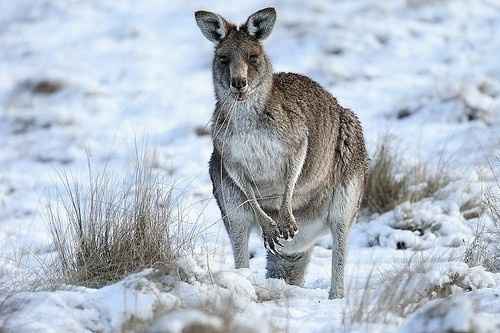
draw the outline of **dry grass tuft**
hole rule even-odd
[[[487,208],[490,216],[493,220],[495,224],[496,232],[497,233],[495,233],[499,240],[500,240],[500,198],[492,195],[491,194],[487,200]],[[500,187],[500,183],[499,186]],[[500,188],[499,189],[500,192]]]
[[[7,312],[6,308],[6,304],[7,298],[0,300],[0,333],[4,333],[5,331],[5,327],[4,329],[5,323],[4,323],[7,319],[8,313],[5,312]]]
[[[361,288],[356,290],[350,285],[347,290],[346,305],[342,314],[343,326],[348,330],[355,326],[376,323],[397,323],[400,318],[405,318],[430,300],[450,296],[455,287],[463,287],[461,276],[448,275],[448,282],[439,284],[429,280],[428,274],[438,263],[455,260],[452,258],[425,256],[416,253],[402,265],[391,270],[379,273],[372,271]]]
[[[469,267],[482,266],[489,271],[496,271],[496,267],[498,266],[498,261],[491,248],[492,242],[496,242],[498,239],[495,234],[495,230],[492,231],[487,229],[486,226],[481,223],[474,226],[474,236],[470,242],[466,246],[464,254],[464,261]]]
[[[177,318],[179,330],[185,333],[253,333],[260,332],[262,327],[260,323],[249,323],[237,318],[238,314],[242,309],[237,306],[233,295],[226,296],[228,297],[208,299],[201,304],[193,305],[182,305],[178,306],[173,309],[155,311],[153,318],[147,321],[131,317],[122,327],[120,332],[124,333],[137,332],[157,332],[170,331],[172,318]],[[270,327],[265,329],[266,332],[278,332]],[[184,322],[179,322],[179,318],[185,318]]]
[[[464,261],[470,266],[482,266],[491,272],[500,272],[500,180],[496,174],[494,165],[490,165],[490,169],[493,175],[493,185],[487,189],[481,201],[470,205],[472,208],[467,207],[472,214],[472,218],[482,218],[474,226],[474,236],[471,242],[467,246],[464,255]],[[467,218],[465,212],[463,217]]]
[[[421,164],[411,168],[401,166],[404,164],[391,144],[390,140],[386,136],[378,146],[369,166],[367,181],[362,207],[367,209],[369,213],[377,213],[381,214],[391,210],[403,202],[416,202],[425,198],[430,197],[440,189],[450,183],[444,166],[440,166],[437,170],[433,171],[429,170],[425,165]]]
[[[366,188],[363,201],[363,206],[367,208],[371,212],[383,213],[392,209],[402,202],[407,188],[408,188],[407,179],[403,178],[397,177],[397,166],[399,162],[387,143],[381,143],[378,147],[371,161],[369,168]]]
[[[487,236],[488,246],[489,244],[487,255],[488,259],[487,263],[489,264],[486,268],[493,272],[500,272],[500,180],[495,173],[493,167],[492,169],[496,182],[496,183],[487,193],[485,197],[484,204],[486,212],[493,222],[493,227]]]
[[[376,280],[379,287],[376,289],[369,285],[374,284],[375,276],[373,272],[369,276],[363,289],[359,295],[350,291],[346,301],[346,306],[343,312],[343,323],[344,327],[351,327],[355,325],[373,323],[386,323],[390,322],[392,317],[397,316],[404,317],[413,312],[428,300],[428,296],[424,296],[421,292],[412,286],[414,277],[410,276],[403,270],[398,278],[391,274],[386,281],[379,283],[378,277]]]
[[[132,175],[118,180],[106,170],[95,174],[89,159],[88,168],[88,183],[84,185],[65,174],[61,176],[64,189],[57,202],[49,205],[48,216],[53,241],[57,255],[55,264],[56,276],[67,283],[95,287],[101,286],[118,280],[128,274],[152,267],[173,268],[178,257],[184,252],[192,248],[195,230],[184,230],[182,211],[172,192],[172,187],[165,186],[149,166],[145,156],[139,156],[136,161]]]
[[[12,298],[16,296],[16,292],[11,292],[7,293],[0,294],[0,333],[7,333],[7,327],[9,322],[12,318],[13,313],[23,306],[22,302],[12,302]]]

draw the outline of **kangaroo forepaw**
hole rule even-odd
[[[280,241],[280,232],[277,226],[275,224],[264,229],[263,232],[264,245],[266,249],[270,252],[275,255],[279,255],[277,250],[278,246],[281,247],[283,246],[281,242]]]
[[[281,237],[286,240],[290,240],[293,239],[298,230],[297,225],[293,216],[294,215],[289,214],[285,214],[279,218],[278,226],[279,232]]]

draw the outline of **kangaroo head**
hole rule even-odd
[[[213,78],[217,97],[222,100],[229,96],[240,101],[255,93],[268,82],[272,81],[272,66],[263,49],[261,42],[271,34],[276,18],[276,12],[274,8],[265,8],[249,16],[246,22],[238,27],[234,24],[227,21],[220,15],[205,11],[196,11],[195,16],[196,22],[204,36],[216,45],[213,63]]]

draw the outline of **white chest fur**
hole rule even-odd
[[[256,130],[249,130],[244,133],[239,133],[232,136],[230,144],[231,158],[236,162],[245,167],[248,171],[252,173],[252,176],[258,178],[262,177],[271,178],[278,175],[275,173],[282,171],[284,164],[284,148],[282,143],[276,138],[262,131]]]
[[[277,190],[282,188],[284,182],[287,153],[286,146],[272,130],[260,122],[255,110],[241,109],[237,110],[231,122],[231,129],[232,135],[228,138],[227,147],[230,153],[228,157],[233,163],[241,168],[238,172],[244,172],[249,179],[259,186],[259,190],[266,192]]]

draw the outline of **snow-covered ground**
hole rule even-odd
[[[421,272],[423,282],[433,287],[442,287],[459,278],[463,289],[477,290],[451,300],[450,313],[445,313],[421,332],[440,332],[438,326],[461,331],[499,332],[500,276],[466,264],[460,260],[478,225],[491,223],[485,215],[470,218],[463,210],[480,207],[481,197],[493,179],[491,162],[500,151],[500,2],[493,0],[356,0],[275,1],[91,0],[20,0],[0,2],[0,292],[13,285],[21,286],[39,278],[39,264],[55,253],[43,211],[59,184],[57,171],[84,172],[89,151],[97,168],[105,164],[118,173],[134,154],[134,142],[144,142],[155,151],[154,166],[180,183],[187,199],[204,203],[193,208],[193,217],[203,208],[200,222],[205,231],[200,237],[195,257],[184,260],[185,280],[181,283],[148,271],[133,275],[121,282],[98,290],[66,287],[63,291],[25,292],[15,296],[8,309],[8,319],[0,317],[0,325],[13,332],[118,332],[134,320],[155,320],[150,332],[178,332],[186,320],[203,321],[218,328],[220,320],[195,311],[178,313],[177,307],[220,307],[231,297],[237,323],[257,331],[336,332],[342,328],[349,332],[417,332],[426,315],[440,313],[439,305],[427,304],[409,319],[395,317],[381,322],[347,325],[345,320],[349,305],[344,300],[327,300],[331,261],[327,238],[315,247],[304,288],[288,286],[282,282],[264,279],[265,253],[260,238],[251,238],[251,269],[233,270],[231,251],[211,191],[207,167],[212,145],[208,137],[196,135],[197,129],[208,126],[214,103],[210,67],[213,46],[204,39],[194,22],[193,10],[208,9],[240,23],[256,10],[273,4],[278,10],[277,26],[265,44],[276,70],[309,74],[361,117],[369,149],[372,153],[379,138],[389,132],[396,140],[406,163],[437,164],[445,158],[453,181],[435,196],[411,205],[407,203],[386,214],[362,218],[353,230],[350,239],[346,283],[353,299],[367,288],[377,290],[385,282],[373,277],[373,271],[382,272],[407,265],[416,254],[432,259]],[[35,94],[34,90],[44,90],[39,81],[59,82],[61,89],[52,94]]]

